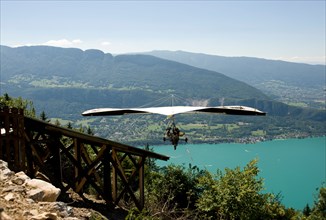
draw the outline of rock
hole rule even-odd
[[[10,185],[8,186],[2,190],[2,193],[12,192],[15,191],[16,187],[17,186]]]
[[[16,193],[25,194],[25,188],[19,185],[18,186],[16,185],[8,185],[6,188],[2,189],[1,193],[16,192]]]
[[[25,217],[31,216],[35,216],[39,215],[39,212],[35,209],[31,210],[28,210],[23,213],[23,216],[27,216]]]
[[[7,167],[8,169],[8,163],[2,160],[0,160],[0,169],[1,171],[1,167]]]
[[[37,189],[39,188],[35,189],[34,189],[27,191],[27,194],[28,198],[29,198],[35,201],[43,201],[44,195],[44,191],[41,189]]]
[[[51,184],[42,180],[36,179],[32,179],[28,181],[26,181],[26,185],[31,187],[34,188],[41,190],[44,194],[41,200],[36,200],[38,201],[55,202],[60,194],[61,190],[60,189],[55,187]],[[27,194],[29,194],[28,191]],[[29,198],[31,198],[30,196]]]
[[[11,218],[5,213],[3,208],[1,206],[0,208],[0,220],[9,220],[13,219]]]
[[[5,212],[0,212],[0,220],[12,220],[12,218],[8,216]]]
[[[59,213],[59,216],[64,218],[70,216],[72,213],[72,208],[67,205],[66,203],[60,202],[51,202],[53,203],[45,202],[39,202],[39,205],[42,206],[46,206],[48,211],[53,212]]]
[[[30,220],[57,220],[58,218],[56,213],[52,213],[46,212],[47,213],[43,213],[36,216],[31,217]]]
[[[34,200],[30,198],[26,198],[26,202],[30,204],[32,204],[36,202]]]
[[[1,160],[0,161],[0,220],[10,220],[17,219],[32,220],[30,219],[39,220],[43,220],[48,219],[52,220],[61,219],[70,220],[89,219],[92,217],[92,213],[89,209],[72,207],[62,202],[55,202],[61,190],[49,183],[35,179],[30,179],[25,173],[21,172],[15,173],[10,170],[7,163]]]
[[[3,198],[7,201],[14,201],[16,197],[13,193],[8,193],[10,194],[8,194]]]
[[[8,168],[8,163],[4,161],[0,160],[0,181],[7,181],[5,180],[12,178],[10,177],[14,176],[15,173]]]
[[[25,183],[25,182],[30,180],[30,176],[29,178],[25,173],[21,171],[21,172],[16,173],[14,178],[13,178],[12,182],[18,185],[21,185]]]

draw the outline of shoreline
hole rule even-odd
[[[295,134],[297,135],[281,135],[273,137],[274,138],[268,137],[256,137],[234,138],[227,138],[221,139],[223,138],[208,140],[203,141],[199,140],[188,141],[190,142],[186,143],[182,141],[179,142],[179,145],[196,144],[212,144],[210,145],[219,144],[254,144],[262,142],[275,141],[287,140],[292,139],[299,139],[318,138],[322,138],[322,137],[326,138],[326,134],[322,136],[306,135],[299,135]],[[163,142],[153,141],[154,142],[149,142],[144,144],[143,142],[139,143],[133,142],[135,143],[126,143],[132,146],[135,146],[139,148],[144,148],[144,146],[148,145],[149,147],[154,146],[167,146],[172,145],[168,142],[162,143]]]

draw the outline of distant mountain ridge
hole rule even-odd
[[[144,53],[165,59],[171,60],[197,67],[223,73],[229,77],[243,81],[251,85],[270,80],[280,80],[294,85],[308,87],[325,86],[323,79],[325,79],[325,65],[315,65],[300,63],[295,63],[278,60],[271,60],[259,58],[247,57],[229,57],[181,51],[163,51],[157,50],[155,51]]]
[[[222,73],[230,77],[247,83],[259,89],[269,96],[275,96],[276,99],[286,103],[305,103],[303,105],[320,108],[324,108],[325,103],[324,98],[324,93],[326,78],[326,65],[314,65],[299,63],[294,63],[277,60],[269,60],[260,58],[244,57],[228,57],[181,51],[153,51],[144,53],[165,59],[171,60],[197,67],[206,69]]]

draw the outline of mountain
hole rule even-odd
[[[247,83],[261,90],[266,94],[280,101],[292,104],[295,103],[303,103],[308,106],[323,108],[325,104],[324,97],[326,66],[324,65],[312,65],[300,63],[296,63],[274,60],[270,60],[258,58],[242,57],[228,57],[180,51],[151,51],[153,52],[144,53],[165,59],[171,60],[197,67],[206,69],[222,73],[230,77]]]
[[[325,111],[291,106],[273,100],[256,88],[241,81],[229,77],[221,73],[149,55],[139,54],[114,56],[98,50],[86,50],[39,46],[13,48],[1,45],[0,49],[1,63],[1,95],[7,93],[14,98],[20,96],[33,102],[38,114],[43,111],[51,118],[58,118],[75,122],[75,126],[92,126],[98,135],[122,142],[142,144],[150,142],[157,144],[157,140],[161,140],[160,132],[164,130],[164,117],[148,116],[125,116],[118,118],[86,118],[81,116],[82,112],[88,109],[103,107],[137,107],[145,105],[159,106],[172,104],[164,101],[173,94],[176,99],[175,105],[207,105],[211,106],[222,105],[245,105],[257,108],[268,113],[268,117],[235,117],[198,115],[178,117],[178,122],[183,125],[182,129],[192,136],[193,142],[209,142],[213,143],[238,138],[263,135],[267,138],[282,137],[313,136],[325,134]]]
[[[178,95],[191,102],[205,100],[218,100],[222,98],[226,100],[241,100],[251,98],[262,100],[270,99],[257,89],[242,82],[231,78],[219,73],[182,64],[174,61],[170,61],[147,55],[127,55],[113,56],[98,50],[91,50],[67,49],[43,46],[11,48],[1,45],[1,79],[2,87],[14,94],[23,95],[27,98],[42,100],[65,99],[70,102],[82,102],[88,107],[110,106],[115,107],[139,106],[151,101],[173,94]]]

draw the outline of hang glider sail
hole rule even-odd
[[[110,116],[130,114],[159,114],[169,116],[173,116],[177,114],[190,113],[217,113],[221,114],[240,115],[266,115],[266,113],[254,108],[245,106],[228,106],[206,107],[182,106],[171,106],[167,107],[161,107],[139,108],[100,108],[88,110],[82,113],[83,116]]]

